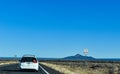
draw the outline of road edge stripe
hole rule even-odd
[[[46,71],[43,67],[39,65],[39,66],[46,74],[50,74],[50,73]]]

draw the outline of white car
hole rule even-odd
[[[21,58],[20,63],[20,68],[21,70],[25,69],[29,70],[27,69],[38,71],[39,69],[39,63],[35,56],[33,55],[25,55]]]

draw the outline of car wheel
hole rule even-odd
[[[38,72],[38,70],[35,70],[35,72]]]

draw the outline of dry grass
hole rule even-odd
[[[19,62],[13,61],[0,61],[0,65],[6,65],[18,63]]]
[[[83,65],[85,64],[81,62],[39,62],[42,64],[52,68],[64,74],[120,74],[119,71],[120,64],[119,63],[115,64],[109,63],[87,63],[87,66]]]

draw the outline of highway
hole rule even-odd
[[[19,65],[17,64],[12,64],[14,65],[10,65],[0,66],[0,74],[62,74],[52,69],[40,64],[40,66],[38,67],[40,67],[38,72],[37,72],[30,70],[22,70],[24,71],[19,70]]]

